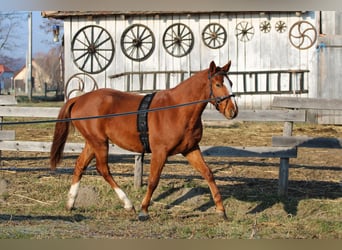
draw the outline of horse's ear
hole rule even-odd
[[[210,75],[214,75],[216,72],[216,65],[214,61],[211,61],[209,68],[209,73]]]
[[[229,61],[222,69],[226,72],[228,72],[231,66],[231,60],[229,60]]]

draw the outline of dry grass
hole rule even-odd
[[[115,194],[97,173],[92,162],[81,182],[84,192],[79,197],[77,210],[68,213],[64,208],[76,156],[68,155],[55,174],[48,170],[48,154],[37,153],[2,152],[2,164],[0,168],[0,211],[0,238],[138,238],[207,239],[216,238],[243,239],[304,238],[333,239],[342,238],[342,184],[341,179],[342,163],[341,150],[313,149],[300,149],[298,158],[291,161],[289,192],[289,199],[281,199],[276,196],[279,159],[241,158],[206,158],[213,171],[222,194],[230,221],[223,221],[214,213],[214,206],[206,182],[180,157],[171,157],[164,169],[160,183],[153,197],[153,202],[150,209],[151,221],[139,222],[136,215],[125,212]],[[280,135],[282,131],[282,123],[230,123],[224,128],[205,127],[202,145],[270,145],[272,135]],[[133,188],[133,158],[111,157],[111,170],[116,180],[127,193],[138,209],[147,186],[138,191]],[[299,125],[295,127],[295,134],[322,136],[342,136],[341,126]],[[40,126],[15,128],[22,139],[28,139],[51,140],[53,127],[47,124],[44,129]],[[147,156],[144,168],[144,184],[147,180],[149,159]],[[73,139],[80,140],[78,133],[73,133]]]

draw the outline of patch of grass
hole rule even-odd
[[[21,96],[16,96],[16,99],[19,105],[22,106],[37,106],[52,107],[61,106],[64,101],[64,96],[46,96],[48,97],[37,95],[33,95],[30,102],[28,96],[20,95]]]
[[[217,216],[207,183],[183,158],[178,157],[170,158],[163,172],[159,185],[154,193],[149,211],[151,219],[145,222],[140,222],[135,214],[126,212],[116,194],[92,166],[85,172],[80,186],[94,189],[97,195],[96,204],[82,206],[71,212],[65,209],[66,200],[71,181],[73,169],[77,156],[68,156],[54,174],[50,173],[48,166],[48,154],[42,154],[26,152],[2,152],[2,166],[0,166],[0,178],[8,181],[4,200],[0,202],[0,238],[58,239],[71,238],[120,238],[200,239],[342,239],[342,192],[340,182],[341,163],[339,151],[317,151],[312,150],[300,152],[299,157],[291,162],[289,189],[289,196],[286,200],[277,197],[277,182],[279,159],[211,158],[206,159],[208,164],[212,169],[220,190],[229,220],[225,222]],[[202,145],[268,145],[272,134],[281,134],[282,124],[240,123],[232,127],[205,128]],[[144,186],[136,191],[133,185],[133,169],[134,159],[125,159],[121,162],[110,161],[111,171],[115,179],[134,204],[138,212],[147,188],[147,178],[149,171],[149,158],[147,155],[144,170]],[[336,126],[331,129],[323,126],[301,125],[298,132],[306,134],[315,131],[316,136],[342,133],[342,127]],[[53,129],[32,126],[28,132],[23,127],[17,135],[38,139],[51,137]]]

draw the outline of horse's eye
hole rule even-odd
[[[217,83],[216,82],[216,87],[221,88],[221,84]]]

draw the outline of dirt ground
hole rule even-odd
[[[206,159],[213,172],[224,200],[230,224],[222,224],[215,215],[210,192],[204,180],[194,169],[189,166],[184,158],[178,156],[170,157],[164,169],[160,183],[153,197],[150,213],[152,219],[144,225],[137,221],[135,217],[124,212],[120,203],[103,179],[98,175],[92,161],[81,182],[82,188],[76,203],[77,210],[71,214],[64,210],[65,201],[70,182],[76,155],[67,155],[55,173],[50,173],[48,165],[48,154],[40,153],[2,152],[0,172],[0,238],[342,238],[342,162],[341,149],[309,149],[299,148],[298,157],[290,160],[289,196],[285,201],[277,197],[279,159],[259,158],[218,158],[210,157]],[[233,122],[221,127],[205,126],[202,145],[264,146],[271,145],[271,135],[281,135],[283,124],[279,123],[261,123]],[[110,167],[115,180],[121,185],[138,209],[145,191],[149,170],[149,156],[146,157],[144,167],[144,185],[140,191],[133,188],[133,159],[128,157],[119,157],[111,156]],[[330,137],[342,137],[342,126],[299,124],[294,126],[294,135],[300,135]],[[21,140],[51,140],[53,127],[15,128]],[[82,140],[75,131],[72,135],[73,140]],[[109,222],[116,224],[117,230],[113,227],[103,226]]]

